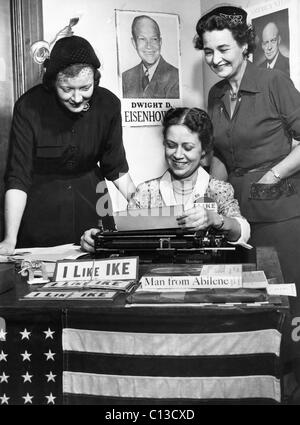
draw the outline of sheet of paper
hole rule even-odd
[[[24,259],[32,261],[38,260],[48,262],[55,262],[60,260],[69,259],[69,260],[76,259],[87,254],[81,250],[79,245],[68,244],[51,247],[46,247],[28,248],[16,249],[14,255],[9,258],[16,259]]]
[[[230,275],[234,276],[238,275],[242,276],[242,264],[204,264],[201,271],[200,276],[207,275]]]
[[[270,295],[289,296],[293,297],[297,297],[296,285],[293,283],[289,284],[271,284],[267,286],[267,293]]]
[[[266,288],[268,285],[268,281],[265,275],[264,271],[251,271],[249,272],[244,272],[242,273],[243,287],[249,289],[255,289]]]
[[[121,211],[114,213],[114,220],[118,231],[129,231],[146,230],[179,228],[176,217],[180,216],[183,212],[183,205],[177,205],[175,206],[166,206],[148,209],[136,209]]]

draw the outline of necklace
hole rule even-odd
[[[182,181],[173,180],[173,191],[177,194],[183,196],[187,196],[191,194],[193,192],[195,184],[190,180],[186,180]]]
[[[184,186],[180,187],[175,185],[173,185],[173,188],[174,192],[178,194],[183,196],[184,195],[190,195],[193,191],[193,187],[188,188],[184,188]]]

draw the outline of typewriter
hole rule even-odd
[[[101,229],[95,236],[95,253],[96,257],[125,256],[139,256],[141,262],[166,263],[223,263],[232,262],[237,263],[241,262],[241,256],[236,254],[237,249],[227,243],[226,236],[211,229],[194,233],[184,232],[180,229],[175,228],[173,229],[152,230],[136,231],[111,231]]]
[[[212,228],[204,231],[192,232],[185,231],[177,226],[176,218],[181,212],[180,207],[175,206],[171,207],[161,207],[149,210],[140,210],[132,212],[122,212],[114,215],[113,225],[109,228],[105,228],[100,220],[99,227],[99,231],[95,236],[95,257],[124,256],[139,256],[140,262],[165,263],[227,263],[225,262],[237,263],[241,262],[241,256],[237,253],[238,249],[234,246],[227,243],[226,234],[219,232]]]

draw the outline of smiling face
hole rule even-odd
[[[281,40],[277,26],[273,23],[269,23],[264,29],[262,35],[262,48],[264,52],[266,59],[270,62],[273,60],[279,51],[279,47]]]
[[[68,76],[62,72],[58,73],[55,85],[56,92],[59,100],[68,110],[74,113],[80,113],[86,108],[88,103],[92,96],[94,88],[94,70],[90,67],[85,67],[79,72],[77,76],[72,77]]]
[[[160,56],[161,47],[162,41],[160,35],[159,29],[156,23],[148,18],[143,18],[137,22],[134,29],[134,38],[132,38],[132,43],[138,54],[141,59],[146,67],[149,67],[155,64],[158,60]]]
[[[216,73],[220,78],[233,79],[241,80],[246,64],[244,57],[244,52],[247,48],[247,44],[240,46],[233,37],[231,31],[227,29],[222,30],[206,31],[203,35],[203,42],[205,58],[206,62],[215,74]]]
[[[166,133],[166,137],[164,141],[165,153],[165,157],[169,167],[170,171],[174,178],[182,180],[189,177],[196,171],[201,164],[201,160],[205,153],[202,149],[202,145],[196,132],[192,132],[186,125],[178,125],[176,124],[169,127]]]

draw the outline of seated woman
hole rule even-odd
[[[234,191],[231,184],[212,178],[202,167],[203,160],[212,151],[213,128],[208,114],[200,109],[179,107],[168,111],[165,116],[163,124],[164,147],[166,160],[168,167],[167,171],[160,177],[146,182],[139,185],[129,201],[128,208],[149,208],[167,205],[184,205],[184,213],[177,220],[180,227],[189,231],[197,231],[212,227],[227,234],[228,241],[250,248],[247,242],[250,236],[250,225],[241,215],[238,203],[234,196]],[[84,233],[81,239],[81,246],[84,250],[94,252],[94,242],[93,235],[99,230],[91,229]],[[217,211],[205,208],[204,198],[208,198],[217,205]]]

